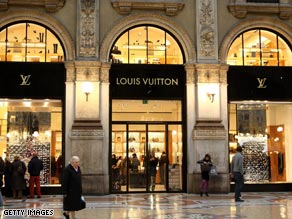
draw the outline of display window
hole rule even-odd
[[[0,99],[0,156],[7,161],[13,162],[15,156],[19,156],[25,163],[27,165],[31,158],[33,152],[37,152],[39,158],[44,162],[44,168],[41,172],[41,185],[52,184],[59,184],[61,176],[62,170],[62,100],[51,100],[9,99]],[[27,180],[29,179],[29,174],[28,172],[24,175]]]
[[[243,147],[245,179],[246,183],[259,183],[282,182],[292,182],[291,165],[291,159],[290,159],[292,151],[292,138],[289,132],[292,126],[292,102],[266,102],[247,102],[229,103],[229,140],[230,162],[238,144]]]
[[[233,65],[248,66],[292,66],[292,56],[291,49],[285,39],[280,35],[269,30],[261,29],[252,29],[238,35],[233,42],[229,49],[227,59],[227,64]]]
[[[35,23],[29,22],[23,22],[21,23],[13,24],[3,28],[0,32],[0,61],[5,62],[5,61],[22,62],[64,62],[64,53],[62,45],[56,35],[51,31],[47,28]]]
[[[136,64],[183,64],[183,54],[181,50],[180,46],[174,37],[166,31],[161,29],[157,27],[146,25],[148,26],[141,26],[129,29],[122,34],[116,41],[111,49],[110,60],[113,63]]]

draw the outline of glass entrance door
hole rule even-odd
[[[167,122],[157,123],[150,122],[144,123],[125,122],[125,123],[120,122],[119,124],[112,124],[112,176],[112,192],[157,192],[178,191],[182,191],[182,124],[168,124]]]

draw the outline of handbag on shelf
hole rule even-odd
[[[210,169],[210,175],[216,176],[217,174],[218,176],[217,170],[215,165],[212,165]]]

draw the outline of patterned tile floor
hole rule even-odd
[[[87,208],[76,213],[76,219],[164,219],[242,219],[285,219],[292,218],[292,192],[251,193],[243,193],[243,198],[246,202],[238,203],[234,202],[233,193],[225,194],[212,194],[208,197],[201,197],[197,194],[173,193],[156,193],[150,194],[146,193],[126,194],[116,194],[101,196],[85,196],[87,203]],[[4,198],[5,202],[4,206],[1,210],[0,219],[4,218],[11,219],[31,218],[33,219],[38,218],[63,219],[62,210],[62,196],[58,195],[54,196],[44,196],[40,199],[27,199],[17,200]],[[52,216],[35,216],[46,213]],[[15,216],[6,216],[9,214]]]

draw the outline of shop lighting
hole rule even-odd
[[[84,82],[82,85],[82,91],[85,93],[86,97],[86,102],[88,102],[88,96],[93,90],[93,84],[90,82]]]
[[[283,131],[283,127],[282,126],[278,126],[280,127],[277,127],[277,132],[282,132]]]
[[[216,94],[214,93],[207,92],[207,95],[211,103],[215,102],[214,101],[214,98]]]

